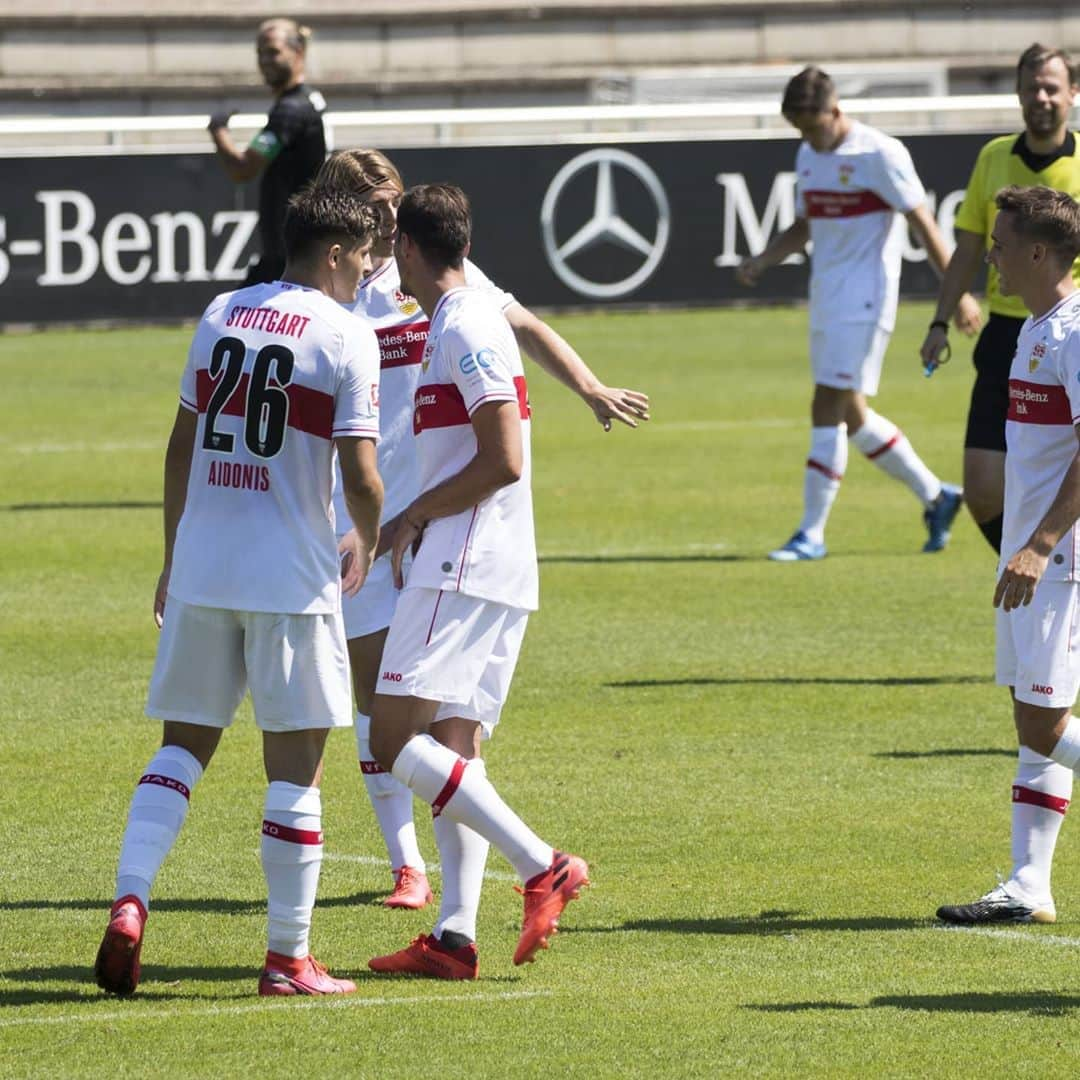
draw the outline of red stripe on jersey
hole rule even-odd
[[[867,460],[873,460],[885,453],[896,445],[902,437],[902,433],[898,428],[892,438],[873,451],[866,454]]]
[[[1043,425],[1072,425],[1072,411],[1067,393],[1063,386],[1039,384],[1021,380],[1009,379],[1009,403],[1007,419],[1019,423]]]
[[[806,468],[818,471],[830,479],[836,481],[842,480],[842,474],[836,472],[821,463],[811,459],[807,459]]]
[[[379,343],[381,369],[418,365],[422,362],[424,348],[430,325],[427,320],[389,327],[377,328],[375,332]]]
[[[1021,803],[1041,807],[1064,815],[1070,803],[1069,799],[1061,798],[1015,784],[1012,788],[1012,802]]]
[[[891,212],[893,208],[874,192],[866,190],[858,191],[815,191],[806,191],[803,196],[808,218],[846,218],[884,211]]]
[[[190,801],[190,791],[188,787],[180,781],[174,778],[158,774],[144,774],[138,782],[138,785],[147,784],[151,784],[173,790],[183,796],[186,800]]]
[[[469,415],[462,396],[455,384],[424,384],[417,388],[414,399],[414,434],[418,434],[425,430],[470,424]]]
[[[332,437],[334,413],[334,398],[330,395],[298,383],[290,383],[284,389],[289,399],[288,427],[328,440]],[[219,411],[219,415],[244,417],[246,409],[249,376],[245,373],[240,376],[234,391]],[[216,384],[206,369],[198,369],[196,373],[198,413],[206,413]]]
[[[323,844],[323,833],[319,830],[307,830],[297,829],[264,819],[262,826],[262,834],[282,841],[302,845],[316,846]]]
[[[414,435],[426,430],[471,424],[471,420],[463,398],[457,386],[452,384],[427,384],[419,386],[415,392],[413,425]],[[525,376],[515,376],[513,380],[517,396],[519,415],[523,420],[531,418],[531,410]],[[481,397],[477,404],[483,403],[485,399]]]
[[[467,763],[464,758],[458,757],[454,764],[449,778],[432,805],[433,818],[439,816],[445,806],[457,791]]]

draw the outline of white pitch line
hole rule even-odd
[[[362,998],[350,996],[324,996],[300,999],[284,1006],[279,1002],[265,1002],[228,1006],[212,1006],[187,1010],[177,1008],[178,1001],[171,1002],[163,1009],[133,1009],[91,1015],[70,1013],[57,1016],[13,1018],[9,1020],[0,1020],[0,1028],[35,1025],[58,1025],[74,1023],[109,1023],[125,1020],[144,1022],[157,1019],[174,1021],[181,1017],[194,1016],[228,1016],[262,1012],[284,1007],[295,1009],[318,1008],[373,1008],[387,1006],[442,1004],[446,1002],[474,1002],[481,1003],[511,1001],[552,996],[554,991],[546,990],[529,991],[507,991],[493,994],[487,993],[405,997],[399,998]]]
[[[1023,941],[1027,943],[1034,943],[1060,947],[1080,947],[1080,938],[1046,935],[1039,933],[1026,933],[1014,930],[997,930],[981,927],[944,926],[934,928],[934,930],[988,937]]]
[[[336,853],[324,853],[324,861],[331,861],[348,862],[366,865],[383,867],[389,869],[389,861],[383,858],[366,855],[355,855]],[[520,880],[516,874],[489,870],[484,872],[484,879],[516,883]],[[427,872],[431,874],[441,874],[441,865],[436,863],[428,865]]]

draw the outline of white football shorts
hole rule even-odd
[[[873,323],[843,323],[820,330],[810,330],[810,353],[814,385],[858,391],[867,396],[877,395],[883,362],[891,334]]]
[[[385,630],[391,623],[400,593],[393,583],[390,553],[388,552],[374,562],[359,592],[353,597],[342,596],[342,612],[346,636],[349,640]]]
[[[1026,703],[1049,708],[1065,708],[1075,704],[1080,685],[1080,583],[1041,580],[1030,604],[1006,613],[999,607],[996,613],[996,683],[1014,687],[1016,699]]]
[[[480,723],[483,738],[490,738],[508,695],[528,619],[528,611],[458,593],[417,587],[402,590],[384,649],[377,693],[410,696],[441,702],[435,721],[458,717]]]
[[[148,717],[221,728],[229,727],[247,688],[251,691],[257,725],[262,731],[275,732],[351,726],[353,714],[344,628],[339,612],[323,614],[283,614],[235,611],[186,604],[171,595],[167,602],[146,708]]]

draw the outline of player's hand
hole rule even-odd
[[[366,578],[373,561],[373,551],[366,546],[354,527],[339,540],[338,551],[341,561],[341,583],[343,595],[351,598],[358,593]]]
[[[227,127],[232,116],[235,115],[236,110],[228,109],[220,109],[211,114],[207,128],[211,132]]]
[[[1031,603],[1037,584],[1044,574],[1048,561],[1048,555],[1043,555],[1035,551],[1030,547],[1024,547],[1010,559],[997,584],[993,600],[994,607],[1000,607],[1007,613],[1021,606],[1025,606]]]
[[[414,555],[418,547],[424,531],[424,526],[416,523],[410,516],[409,512],[411,508],[407,508],[400,516],[396,529],[392,547],[391,562],[392,576],[396,588],[400,589],[404,587],[402,567],[405,553],[411,549]]]
[[[745,259],[737,266],[735,271],[737,280],[743,285],[751,287],[756,286],[762,274],[766,268],[758,257],[751,256]]]
[[[166,566],[160,574],[155,591],[153,609],[155,623],[158,629],[162,628],[167,595],[167,590],[172,567]]]
[[[639,421],[647,421],[649,417],[649,397],[644,393],[627,389],[601,386],[586,396],[587,403],[606,432],[611,430],[613,420],[617,420],[629,427],[636,428]]]
[[[932,375],[934,371],[948,360],[950,351],[947,332],[942,326],[933,326],[928,331],[920,350],[920,357],[924,372],[927,376]]]
[[[982,326],[982,315],[981,308],[977,300],[969,293],[965,293],[960,300],[953,318],[953,325],[961,332],[970,337],[978,333]]]

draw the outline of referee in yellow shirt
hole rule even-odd
[[[929,373],[937,367],[947,343],[948,324],[962,295],[970,289],[991,242],[990,236],[996,214],[995,196],[1003,187],[1044,185],[1080,198],[1080,141],[1067,124],[1077,90],[1077,70],[1065,52],[1035,43],[1023,52],[1017,66],[1017,90],[1025,126],[1023,133],[993,139],[981,149],[955,221],[956,247],[941,283],[936,311],[921,349],[922,362]],[[1008,375],[1021,325],[1029,313],[1018,297],[1001,295],[996,269],[988,268],[989,319],[980,336],[973,356],[976,373],[966,428],[963,474],[964,497],[972,516],[992,547],[1000,552],[1004,487],[1005,423],[1008,401]],[[1080,284],[1080,259],[1073,272]]]

